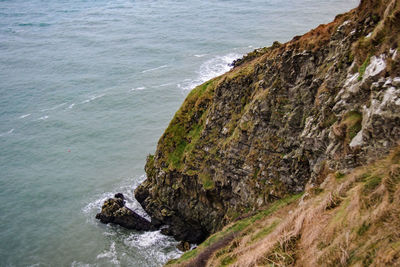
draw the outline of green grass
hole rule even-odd
[[[255,235],[251,237],[251,242],[254,242],[264,237],[272,232],[280,222],[280,220],[275,220],[268,226],[264,228],[260,231],[255,234]]]
[[[370,227],[370,224],[365,222],[363,222],[363,224],[358,228],[357,233],[358,236],[362,236],[365,232],[367,232]]]
[[[251,225],[255,222],[268,216],[285,206],[292,203],[300,198],[304,194],[302,193],[293,195],[287,197],[283,199],[278,200],[273,203],[265,210],[259,212],[255,215],[238,221],[234,223],[229,227],[222,231],[216,233],[212,235],[208,238],[195,249],[187,252],[178,259],[174,260],[168,262],[168,264],[178,264],[193,258],[201,251],[222,239],[227,235],[233,233],[238,233],[242,231],[247,227]]]
[[[374,175],[367,178],[365,183],[363,187],[363,193],[366,194],[371,192],[380,185],[381,181],[382,181],[382,177],[378,175]]]
[[[335,178],[339,180],[345,177],[346,175],[343,173],[339,171],[338,170],[335,174]]]
[[[223,267],[228,266],[236,261],[236,257],[233,257],[229,255],[227,256],[221,260],[221,265],[220,263],[219,267]]]

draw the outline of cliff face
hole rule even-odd
[[[338,16],[331,24],[323,25],[285,44],[274,43],[271,47],[256,50],[234,63],[235,67],[231,71],[192,90],[159,141],[156,153],[148,157],[146,167],[147,178],[135,191],[136,198],[157,224],[169,225],[167,232],[182,240],[198,242],[244,213],[256,210],[267,203],[286,195],[303,191],[307,182],[312,186],[320,185],[329,173],[349,169],[367,163],[396,145],[400,137],[400,19],[400,2],[395,0],[370,0],[361,2],[359,8]]]

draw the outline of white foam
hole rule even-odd
[[[90,215],[99,212],[105,200],[114,196],[115,193],[121,193],[125,196],[126,203],[125,205],[129,208],[133,210],[143,217],[150,219],[150,218],[140,205],[136,200],[134,196],[134,190],[146,177],[144,174],[137,179],[129,179],[123,184],[108,192],[103,193],[95,197],[93,201],[89,202],[87,205],[82,208],[82,212]]]
[[[205,56],[208,54],[195,54],[194,56],[198,58],[200,58]]]
[[[90,98],[83,101],[80,103],[83,104],[88,103],[94,100],[105,96],[104,92],[103,94],[98,95],[94,95],[90,97]]]
[[[109,250],[106,250],[102,253],[98,255],[97,254],[97,259],[101,259],[105,258],[109,259],[109,260],[112,264],[119,265],[120,263],[117,256],[117,252],[115,246],[115,242],[112,242],[112,243]]]
[[[104,193],[99,197],[95,200],[89,203],[83,208],[82,207],[82,212],[87,214],[90,213],[95,210],[98,211],[100,211],[102,204],[103,206],[104,201],[108,199],[109,198],[113,197],[113,193],[109,192],[105,193]]]
[[[31,115],[32,114],[26,114],[22,115],[18,118],[21,119],[26,118],[27,117]]]
[[[164,87],[172,85],[174,83],[164,83],[166,84],[162,84],[155,87],[161,88],[159,87]]]
[[[46,116],[43,116],[37,119],[36,121],[46,120],[50,117],[48,115],[44,115]]]
[[[202,64],[197,72],[198,76],[194,79],[187,79],[177,84],[178,88],[185,90],[190,90],[199,85],[230,70],[233,67],[229,65],[234,61],[242,55],[235,53],[230,53],[223,56],[217,56],[211,59],[206,61]]]
[[[141,90],[145,90],[147,88],[143,86],[142,87],[132,88],[131,91]]]
[[[0,134],[0,137],[12,134],[14,132],[14,128],[13,128],[8,131]]]
[[[96,265],[87,264],[75,261],[74,260],[71,264],[71,267],[85,267],[98,266]]]
[[[75,103],[71,103],[73,104],[70,104],[68,108],[71,109],[75,106]]]
[[[154,232],[133,233],[124,239],[124,244],[129,247],[133,247],[141,249],[144,253],[144,256],[149,260],[156,260],[159,262],[166,262],[170,259],[179,257],[183,253],[174,247],[179,243],[171,237],[166,236],[162,235],[160,231],[152,231]],[[169,253],[164,250],[167,248],[175,248],[173,249],[168,249]]]
[[[142,73],[146,73],[149,72],[154,71],[168,67],[168,65],[163,65],[161,66],[145,70],[142,71]]]
[[[66,102],[61,104],[60,104],[50,108],[44,109],[41,110],[41,112],[49,111],[54,110],[63,106],[67,104]]]
[[[127,239],[124,240],[124,243],[129,246],[136,247],[147,248],[155,245],[159,243],[161,240],[167,238],[158,231],[153,231],[151,232],[145,232],[139,235],[138,234],[134,234],[130,235]]]

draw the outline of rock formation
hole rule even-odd
[[[145,169],[148,177],[135,191],[135,197],[157,224],[170,226],[165,231],[178,239],[198,243],[243,213],[256,210],[273,200],[304,190],[306,184],[319,185],[330,172],[349,169],[364,164],[389,151],[400,140],[400,52],[400,2],[395,0],[362,0],[358,8],[339,16],[331,23],[317,28],[284,44],[274,43],[271,47],[259,49],[236,61],[232,70],[199,86],[192,90],[160,139],[155,154],[148,157]]]
[[[125,206],[125,202],[123,194],[117,193],[114,198],[111,198],[105,201],[102,207],[101,212],[96,215],[96,219],[99,219],[103,224],[112,223],[117,224],[128,229],[132,229],[140,231],[147,231],[156,230],[156,228],[153,224],[130,209]]]

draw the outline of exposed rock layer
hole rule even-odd
[[[356,167],[387,151],[400,140],[400,69],[398,48],[400,35],[400,3],[395,0],[361,1],[358,8],[336,18],[334,22],[319,27],[285,44],[274,43],[271,47],[256,50],[235,63],[231,71],[196,88],[190,93],[159,141],[155,155],[148,157],[146,167],[147,179],[136,189],[135,196],[156,223],[169,225],[167,232],[180,240],[199,242],[244,212],[257,209],[272,200],[288,194],[302,191],[307,183],[319,184],[328,173],[336,170]]]

